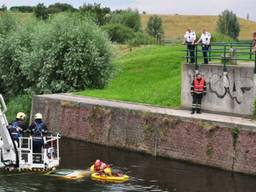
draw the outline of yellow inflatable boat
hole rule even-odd
[[[93,180],[107,182],[118,183],[122,183],[128,180],[129,178],[130,177],[126,175],[114,176],[109,176],[102,174],[95,173],[91,174],[91,179]]]

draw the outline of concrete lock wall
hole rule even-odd
[[[59,132],[62,136],[94,143],[136,151],[144,152],[152,155],[166,157],[216,167],[227,170],[251,174],[256,174],[256,123],[249,120],[239,118],[210,114],[195,115],[191,116],[189,111],[181,110],[176,110],[140,105],[94,99],[90,98],[60,95],[46,95],[33,97],[33,108],[32,113],[41,112],[50,130],[54,132]]]
[[[223,74],[223,65],[217,65],[210,64],[206,65],[200,65],[200,71],[206,80],[207,84],[208,93],[203,99],[202,108],[206,110],[217,112],[223,112],[236,114],[249,115],[253,114],[253,109],[255,97],[254,72],[253,66],[228,66],[228,70],[227,74]],[[192,100],[190,93],[190,86],[193,79],[194,74],[195,70],[195,66],[190,64],[184,64],[182,74],[183,78],[182,79],[182,106],[189,108],[191,108]]]

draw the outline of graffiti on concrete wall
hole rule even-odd
[[[247,92],[250,92],[253,88],[253,82],[250,77],[246,75],[243,77],[236,78],[235,75],[235,71],[234,70],[220,74],[213,74],[213,75],[209,77],[208,83],[209,89],[210,92],[215,94],[218,98],[223,99],[226,97],[228,97],[232,100],[236,102],[238,104],[242,104],[244,96]]]
[[[243,77],[239,72],[239,77],[236,77],[235,70],[231,70],[225,73],[219,71],[215,72],[213,72],[209,71],[209,74],[202,74],[206,80],[207,81],[208,91],[211,93],[215,94],[219,99],[223,99],[227,97],[228,97],[239,105],[243,103],[244,95],[245,94],[253,90],[253,81],[251,78],[251,74],[243,74]],[[194,75],[194,74],[191,70],[188,75],[190,80],[192,80],[189,82],[192,82]]]

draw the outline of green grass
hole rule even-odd
[[[116,73],[115,77],[104,90],[86,90],[75,94],[85,96],[89,96],[113,100],[118,100],[149,104],[160,106],[176,107],[180,106],[181,78],[181,64],[183,60],[184,53],[181,51],[184,47],[176,45],[170,46],[151,46],[135,49],[131,52],[116,58],[114,62]]]

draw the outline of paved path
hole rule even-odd
[[[191,115],[189,110],[184,110],[156,107],[152,106],[143,104],[137,104],[126,102],[117,101],[113,101],[88,97],[69,95],[71,94],[52,94],[50,95],[40,95],[37,97],[44,97],[58,100],[62,100],[76,102],[96,105],[103,106],[118,108],[125,108],[125,109],[141,111],[148,112],[164,114],[181,117],[200,120],[204,120],[211,121],[217,123],[226,124],[230,125],[234,127],[240,127],[248,129],[255,129],[256,132],[256,121],[249,119],[241,117],[236,117],[224,115],[208,113],[199,114]]]

